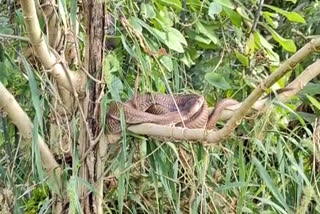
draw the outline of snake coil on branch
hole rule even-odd
[[[121,132],[120,111],[123,110],[125,117],[126,125],[134,125],[144,123],[153,123],[161,125],[167,125],[180,127],[184,127],[192,129],[199,128],[205,128],[210,129],[214,128],[223,110],[228,107],[240,103],[232,99],[224,99],[218,102],[214,110],[210,113],[207,103],[203,97],[195,94],[183,95],[171,95],[156,93],[155,94],[148,93],[139,95],[126,102],[122,103],[114,102],[110,104],[108,113],[107,114],[107,124],[108,128],[111,133],[117,133]]]

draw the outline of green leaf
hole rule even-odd
[[[166,56],[162,56],[160,60],[160,62],[164,65],[167,70],[171,72],[173,69],[173,63],[170,57]]]
[[[310,102],[319,110],[320,110],[320,102],[318,101],[316,101],[318,100],[313,97],[309,95],[306,95]]]
[[[320,84],[317,84],[309,82],[299,93],[299,95],[306,95],[304,94],[314,95],[319,94],[320,90]]]
[[[239,7],[237,7],[236,10],[239,15],[243,18],[252,22],[254,20],[250,19],[250,17],[248,15],[248,14],[245,8]]]
[[[215,44],[216,44],[220,41],[219,40],[213,31],[209,30],[199,21],[197,23],[196,21],[196,26],[199,32],[207,37]],[[203,42],[202,40],[201,42]]]
[[[42,124],[43,119],[42,118],[43,112],[40,99],[40,94],[35,77],[31,68],[30,64],[26,61],[25,57],[23,57],[22,60],[24,67],[27,72],[29,85],[31,92],[31,97],[32,103],[34,107],[36,112],[36,116],[38,123],[40,125],[41,133],[43,130],[43,122]]]
[[[226,8],[232,9],[233,10],[235,8],[233,4],[232,4],[230,0],[215,0],[214,2],[221,5],[222,6]]]
[[[270,190],[275,197],[288,212],[290,210],[284,199],[280,193],[278,189],[272,180],[266,169],[262,166],[261,162],[255,157],[253,157],[253,161],[255,165],[260,176],[264,182]]]
[[[201,7],[202,9],[202,5],[200,0],[187,0],[188,3],[190,8],[194,11],[195,11],[199,12],[200,10]]]
[[[273,20],[271,17],[274,17],[278,15],[270,12],[263,12],[262,16],[266,19],[266,20],[273,28],[277,28],[278,26],[278,22]]]
[[[183,44],[187,45],[187,43],[184,37],[179,31],[175,29],[170,27],[168,32],[167,33],[167,39],[165,40],[165,44],[172,50],[176,51],[180,53],[183,53],[184,51],[184,49],[182,45]]]
[[[152,6],[149,4],[142,3],[141,6],[141,13],[144,17],[144,18],[148,19],[149,18],[155,18],[156,16],[156,14]]]
[[[288,20],[292,22],[305,23],[305,19],[302,16],[295,12],[290,12],[286,11],[274,6],[268,5],[264,5],[264,7],[266,7],[275,11],[280,14],[281,14],[287,18]]]
[[[131,48],[130,48],[126,42],[126,40],[124,36],[125,35],[121,35],[121,38],[122,44],[125,50],[133,57],[137,57],[137,55],[135,51]]]
[[[254,199],[259,200],[263,203],[261,204],[266,204],[271,206],[275,208],[277,210],[283,214],[287,214],[289,212],[287,212],[283,209],[277,204],[273,202],[273,201],[266,198],[254,197],[253,197]]]
[[[108,86],[109,91],[111,94],[113,99],[117,101],[121,101],[120,96],[120,94],[123,90],[123,85],[121,81],[117,76],[113,75],[114,72],[118,72],[121,71],[120,65],[116,55],[113,54],[109,54],[105,57],[104,62],[104,74],[105,80]]]
[[[180,59],[184,64],[190,68],[191,66],[195,64],[194,61],[195,59],[199,57],[199,55],[196,49],[188,48],[181,59]]]
[[[114,75],[110,75],[110,80],[111,80],[108,85],[109,85],[109,90],[113,99],[117,101],[121,101],[120,94],[123,90],[123,85],[121,81],[118,77]]]
[[[166,34],[163,32],[155,28],[150,27],[150,26],[140,19],[136,18],[137,22],[144,28],[148,31],[159,40],[163,43],[165,42],[166,38]]]
[[[180,0],[159,0],[157,1],[167,6],[180,10],[182,9],[182,4]]]
[[[141,33],[142,33],[142,27],[139,22],[139,19],[135,17],[133,17],[129,19],[130,24],[132,25],[133,29]]]
[[[159,29],[153,28],[151,28],[151,30],[152,34],[162,42],[164,42],[166,39],[166,33],[158,30]]]
[[[221,13],[222,9],[222,8],[221,4],[219,4],[215,2],[211,2],[209,6],[208,15],[212,18],[214,18],[214,15],[219,15]]]
[[[284,0],[287,1],[291,2],[295,4],[297,1],[298,0]]]
[[[170,37],[170,35],[168,35],[168,40],[165,41],[166,46],[170,49],[175,51],[179,53],[184,53],[184,49],[180,42],[173,37]]]
[[[266,51],[268,58],[275,63],[279,62],[279,55],[273,51],[273,47],[262,35],[257,32],[254,32],[254,38],[255,44],[259,47],[257,48],[263,47]]]
[[[71,6],[70,10],[71,20],[72,28],[73,32],[76,32],[77,30],[77,0],[71,0],[70,3],[71,4],[70,8]]]
[[[13,35],[14,34],[14,30],[12,28],[8,27],[1,26],[0,31],[0,33],[9,35]]]
[[[229,8],[224,8],[224,10],[226,14],[230,19],[233,25],[237,27],[241,27],[242,18],[241,15],[240,15],[236,12],[233,10]]]
[[[169,11],[168,11],[167,7],[163,7],[159,12],[157,10],[157,15],[155,20],[160,24],[162,29],[167,29],[168,27],[172,27],[174,24],[174,20],[176,15]],[[157,29],[157,26],[153,26],[156,27]]]
[[[294,41],[290,39],[286,39],[282,37],[275,31],[270,27],[266,25],[263,26],[271,33],[273,38],[286,50],[290,52],[296,52],[296,47]]]
[[[253,35],[251,34],[246,43],[245,50],[245,54],[248,55],[252,55],[254,53],[255,47],[255,40]]]
[[[169,30],[169,34],[181,43],[185,45],[187,45],[187,42],[183,35],[182,36],[181,32],[174,28],[170,27]]]
[[[226,90],[231,88],[231,85],[227,82],[222,74],[210,72],[205,75],[205,79],[211,84],[216,87],[221,89]]]
[[[248,57],[240,53],[236,50],[235,52],[236,54],[237,59],[246,67],[249,67],[249,61]]]
[[[213,41],[211,39],[201,34],[199,34],[195,36],[194,39],[196,41],[203,43],[207,45],[208,45]]]
[[[67,25],[66,17],[67,11],[66,1],[60,0],[58,0],[58,7],[59,15],[61,18],[64,26],[68,26]]]

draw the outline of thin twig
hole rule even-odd
[[[264,0],[260,0],[257,11],[256,10],[255,18],[254,22],[250,31],[249,35],[253,33],[253,30],[254,32],[256,28],[260,17],[261,15],[262,5],[263,7]]]

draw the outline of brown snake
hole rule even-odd
[[[108,128],[111,133],[117,133],[121,132],[120,113],[120,109],[123,109],[126,124],[131,125],[145,123],[153,123],[161,125],[168,125],[180,127],[184,127],[192,129],[197,128],[205,128],[210,129],[214,128],[223,110],[228,107],[240,103],[232,99],[224,99],[218,102],[214,110],[209,114],[208,106],[203,96],[193,94],[185,95],[171,95],[156,93],[155,94],[147,93],[145,94],[139,95],[129,101],[122,103],[118,103],[114,102],[110,104],[108,113],[107,114],[107,124]]]

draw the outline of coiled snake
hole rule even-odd
[[[195,94],[183,95],[171,95],[156,93],[155,94],[148,93],[139,95],[129,101],[122,103],[114,102],[110,104],[108,113],[107,114],[107,124],[108,128],[111,133],[117,133],[121,132],[120,113],[120,109],[123,109],[125,120],[127,125],[131,125],[145,123],[153,123],[161,125],[167,125],[190,128],[190,129],[199,128],[205,128],[210,129],[214,128],[219,118],[222,111],[227,107],[238,104],[237,100],[229,99],[224,99],[218,102],[214,110],[210,113],[207,103],[203,97]]]

